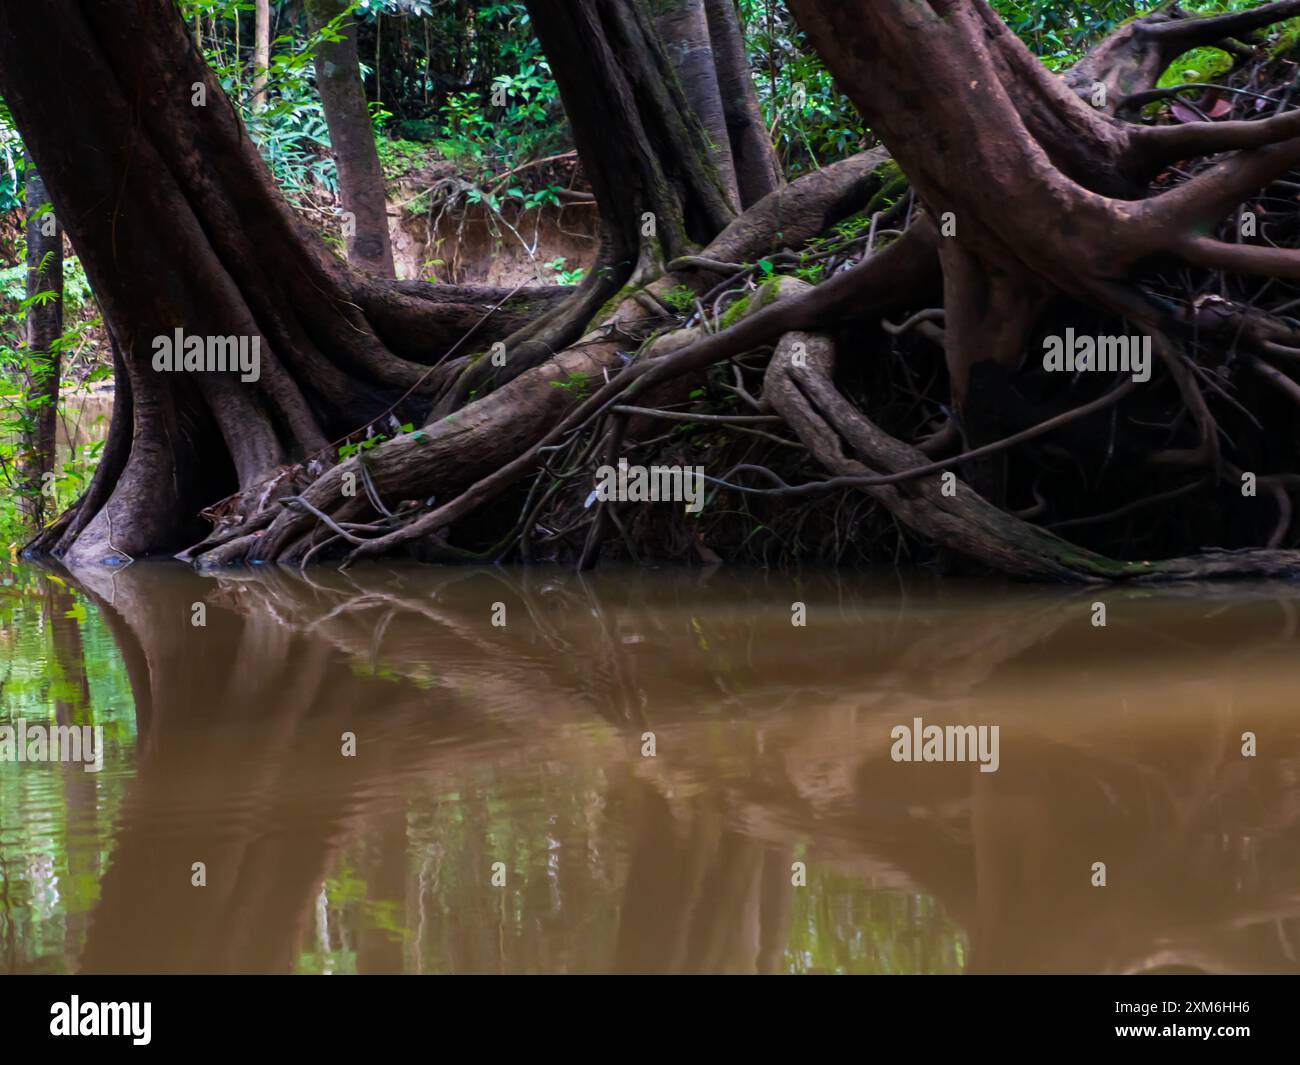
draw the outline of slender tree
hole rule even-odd
[[[27,341],[24,396],[25,411],[22,450],[23,504],[28,520],[36,527],[54,515],[47,512],[53,503],[52,480],[55,462],[57,418],[61,376],[61,355],[58,345],[63,333],[63,235],[41,178],[29,156],[26,184],[26,236],[27,298],[31,302],[26,319]]]
[[[266,104],[266,91],[270,58],[270,0],[255,0],[255,18],[254,73],[252,105],[255,111],[263,109]]]
[[[348,18],[335,31],[326,29],[349,8],[347,0],[305,0],[309,27],[314,34],[326,31],[315,49],[316,80],[330,135],[331,146],[338,170],[339,193],[344,213],[344,232],[349,260],[361,268],[387,278],[396,277],[388,225],[386,189],[359,67],[356,23]]]
[[[746,209],[780,187],[783,181],[780,165],[765,126],[745,50],[744,39],[734,0],[704,0],[710,40],[741,204]]]

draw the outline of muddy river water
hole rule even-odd
[[[1275,584],[1091,591],[850,573],[782,577],[753,571],[609,570],[595,573],[383,567],[301,574],[269,568],[202,576],[176,564],[141,564],[74,575],[21,564],[6,567],[0,601],[0,972],[873,972],[1300,971],[1300,588]],[[19,730],[65,729],[64,756],[17,760]],[[67,757],[72,727],[102,743],[99,767]],[[925,758],[926,727],[942,734]]]

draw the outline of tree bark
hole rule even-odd
[[[338,29],[339,40],[320,40],[315,53],[316,77],[338,171],[339,192],[344,213],[344,231],[349,261],[384,278],[396,276],[388,225],[386,189],[359,69],[356,23],[349,19]],[[344,0],[307,0],[308,25],[315,34],[348,9]]]
[[[720,90],[718,73],[704,0],[663,0],[657,11],[656,22],[675,70],[687,97],[709,137],[708,158],[718,175],[732,210],[739,210],[740,198],[728,126],[728,116]]]
[[[679,83],[663,45],[645,13],[642,0],[528,0],[534,29],[551,63],[584,168],[602,207],[602,221],[616,253],[633,266],[646,242],[644,213],[654,214],[653,239],[661,244],[664,261],[684,253],[692,243],[705,245],[735,217],[716,167],[711,163],[709,135]],[[608,150],[611,129],[618,129],[619,151]]]

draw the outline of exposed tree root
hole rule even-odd
[[[696,280],[690,263],[682,273],[655,279],[656,265],[645,260],[625,297],[581,342],[450,414],[434,411],[434,418],[420,430],[334,466],[300,494],[305,503],[341,523],[380,517],[360,487],[363,466],[378,495],[395,509],[404,504],[420,512],[435,498],[437,508],[354,549],[358,557],[378,554],[429,535],[505,489],[534,468],[541,450],[607,408],[616,397],[628,398],[654,386],[775,339],[789,328],[861,312],[862,299],[876,300],[893,283],[901,294],[923,286],[934,265],[932,231],[922,224],[880,257],[803,295],[798,302],[763,308],[763,299],[779,300],[780,291],[772,291],[754,304],[754,316],[716,334],[698,329],[680,330],[663,304],[651,302],[690,280],[700,289],[717,279]],[[884,160],[875,154],[769,196],[752,209],[768,226],[783,224],[794,243],[817,235],[822,224],[860,206],[880,182],[867,180]],[[318,544],[319,520],[310,508],[288,505],[267,527],[259,506],[237,508],[236,531],[223,533],[212,557],[204,559],[205,544],[186,553],[206,566],[248,560],[298,561]],[[772,243],[771,228],[760,230],[741,221],[725,230],[704,255],[751,251]],[[622,366],[666,319],[672,328],[638,361]],[[607,382],[585,401],[578,402],[592,381]]]
[[[822,335],[791,333],[782,339],[767,371],[765,393],[823,467],[842,477],[863,478],[864,490],[911,528],[934,543],[956,551],[995,570],[1033,579],[1078,581],[1190,579],[1233,576],[1293,576],[1300,573],[1300,551],[1268,551],[1221,552],[1166,561],[1116,561],[1078,547],[995,506],[953,476],[946,487],[938,472],[912,480],[910,471],[932,468],[925,455],[884,432],[844,398],[833,382],[834,344]],[[864,483],[882,473],[910,477],[893,485]],[[801,352],[802,366],[791,363],[794,350]]]

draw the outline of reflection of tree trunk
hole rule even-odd
[[[693,894],[692,862],[678,838],[678,832],[666,800],[648,788],[637,791],[635,841],[621,910],[618,938],[614,951],[614,969],[619,972],[648,974],[674,971],[683,956],[688,937],[688,930]]]
[[[395,915],[405,915],[408,853],[405,811],[400,807],[388,807],[379,817],[364,820],[359,831],[364,835],[367,865],[365,877],[369,890],[368,907],[372,912],[381,907]],[[361,974],[401,974],[404,970],[404,945],[398,929],[387,929],[373,917],[363,923],[357,945],[357,971]]]
[[[792,847],[773,847],[766,852],[761,878],[760,940],[756,966],[758,974],[776,974],[781,972],[790,934],[793,897],[792,863],[794,852]]]
[[[75,596],[51,583],[47,586],[44,607],[50,633],[55,670],[54,679],[61,687],[53,699],[56,721],[60,727],[94,724],[80,625],[69,613],[76,604]],[[65,832],[64,838],[69,892],[96,879],[99,868],[99,858],[95,775],[87,773],[83,765],[71,761],[61,766]],[[79,955],[88,924],[88,913],[79,906],[69,905],[65,919],[65,953],[71,960]]]
[[[731,831],[724,831],[719,839],[707,879],[701,890],[693,922],[687,968],[689,972],[736,974],[755,972],[759,952],[761,883],[765,855],[761,843]]]
[[[1141,669],[1187,678],[1175,693],[1179,728],[1108,707],[1109,688],[1065,708],[1096,705],[1098,722],[1019,695],[1049,666],[1057,691],[1097,691],[1098,671],[1077,658],[1078,635],[1087,629],[1096,656],[1120,655],[1130,634],[1089,630],[1084,601],[1036,592],[1004,593],[973,604],[945,593],[919,614],[844,611],[841,636],[791,650],[786,611],[750,609],[790,598],[779,584],[706,585],[715,612],[699,609],[702,585],[692,577],[615,583],[534,573],[359,570],[304,579],[283,571],[197,576],[181,569],[82,572],[129,661],[138,705],[152,708],[88,941],[85,969],[282,971],[291,964],[325,877],[338,869],[344,842],[365,835],[355,867],[371,902],[400,918],[408,906],[406,863],[414,856],[439,892],[426,900],[427,949],[455,971],[545,970],[575,961],[546,951],[592,929],[573,915],[619,911],[601,967],[638,972],[780,970],[796,892],[828,892],[836,874],[924,900],[896,922],[862,931],[822,894],[801,905],[821,942],[891,946],[920,965],[957,965],[957,939],[964,929],[971,971],[1123,971],[1178,964],[1218,970],[1298,968],[1278,930],[1300,925],[1300,803],[1295,782],[1300,753],[1285,714],[1251,703],[1249,728],[1275,728],[1258,760],[1242,760],[1234,740],[1248,724],[1216,683],[1247,675],[1291,638],[1267,612],[1219,623],[1196,640],[1161,623]],[[889,756],[889,727],[916,715],[937,723],[992,718],[1003,726],[1000,771],[982,775],[970,765],[897,765]],[[575,757],[599,768],[599,790],[565,807],[544,788],[546,821],[503,801],[514,763],[572,765]],[[377,923],[353,940],[362,969],[392,971],[410,960]],[[593,874],[582,807],[588,802],[616,824],[618,857]],[[410,799],[390,782],[416,773],[446,788],[418,827],[402,816]],[[540,824],[546,861],[524,868],[502,841],[520,824]],[[615,712],[588,730],[601,708],[639,706],[659,733],[658,758],[639,757],[640,724]],[[790,886],[793,847],[809,844],[809,888]],[[484,604],[509,602],[509,628],[487,631]],[[803,587],[821,624],[835,611],[833,594]],[[361,757],[338,757],[342,730],[358,731]],[[208,861],[209,888],[188,886],[193,860]],[[487,887],[490,864],[507,861],[508,888]],[[208,602],[208,629],[187,628],[195,600]],[[1090,886],[1091,862],[1108,862],[1109,887]],[[1111,606],[1131,620],[1149,592]],[[720,715],[752,743],[718,737]]]
[[[789,937],[790,871],[787,847],[772,849],[723,827],[720,816],[706,800],[688,805],[688,815],[678,821],[664,798],[642,785],[636,790],[635,847],[629,867],[614,958],[615,971],[639,973],[756,973],[776,971]]]
[[[975,870],[975,921],[970,930],[971,956],[967,972],[1003,972],[998,959],[1024,958],[1024,951],[1039,946],[1043,925],[1056,926],[1051,914],[1060,904],[1062,894],[1081,900],[1089,885],[1090,863],[1086,854],[1080,854],[1078,861],[1059,868],[1060,845],[1045,848],[1041,845],[1054,829],[1049,811],[1038,802],[1034,791],[1028,788],[1021,792],[996,786],[985,776],[972,776],[971,828]],[[1060,930],[1070,937],[1078,934],[1077,926]],[[1101,905],[1110,901],[1100,892],[1093,897]],[[1106,848],[1099,846],[1097,858],[1106,853]]]
[[[354,711],[341,662],[325,660],[322,647],[294,638],[264,615],[246,617],[210,607],[205,629],[189,629],[194,587],[152,582],[143,596],[129,582],[103,578],[115,605],[99,604],[117,635],[131,634],[143,650],[143,666],[132,673],[136,701],[153,709],[152,721],[140,722],[140,734],[150,739],[122,808],[122,824],[82,960],[83,971],[197,971],[284,972],[291,966],[301,933],[309,924],[314,898],[349,819],[349,768],[338,754],[337,731],[304,729],[307,718],[349,719]],[[315,759],[333,782],[318,795],[305,798],[282,786],[303,758]],[[192,886],[192,863],[206,864],[207,887]],[[170,816],[175,796],[184,794],[187,812],[177,820]]]

